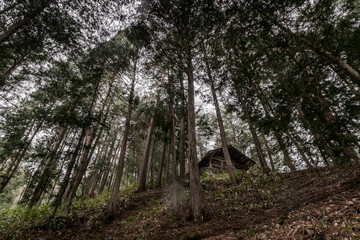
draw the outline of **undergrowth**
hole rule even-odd
[[[6,207],[0,210],[0,233],[5,233],[8,235],[12,235],[17,231],[33,227],[50,220],[52,212],[52,207],[48,204],[40,204],[33,206],[30,211],[26,206],[19,205],[10,207]],[[97,218],[102,217],[107,204],[110,198],[110,192],[104,191],[102,194],[92,198],[88,196],[82,196],[74,200],[71,208],[66,210],[65,206],[61,206],[57,212],[55,218],[59,217],[64,218],[79,218],[86,217]],[[131,184],[121,190],[120,194],[121,198],[130,198],[133,196],[136,189],[136,184]]]

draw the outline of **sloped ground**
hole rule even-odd
[[[314,173],[304,171],[276,176],[265,176],[247,173],[239,175],[239,184],[235,186],[230,184],[224,175],[218,174],[208,174],[202,178],[204,213],[205,218],[203,223],[193,223],[189,214],[188,197],[188,190],[178,185],[170,186],[162,190],[150,190],[146,192],[133,195],[129,198],[120,200],[121,207],[113,220],[106,220],[99,216],[95,217],[91,215],[87,216],[67,218],[58,218],[49,225],[41,225],[18,233],[13,239],[134,239],[212,239],[349,239],[360,239],[360,167],[339,169],[320,169]],[[172,200],[174,195],[177,196],[177,214]],[[188,185],[185,181],[183,185]]]

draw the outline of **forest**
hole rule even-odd
[[[1,239],[309,239],[360,239],[360,0],[64,0],[0,0],[0,227]],[[222,149],[225,167],[220,171],[200,171],[198,163],[212,149]],[[256,163],[247,171],[235,168],[229,152],[229,144]]]

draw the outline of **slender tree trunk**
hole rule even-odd
[[[115,212],[117,205],[117,199],[118,195],[125,162],[126,151],[130,125],[132,111],[134,95],[134,90],[136,78],[136,71],[137,59],[135,59],[134,66],[133,77],[132,79],[130,93],[128,105],[128,110],[125,122],[123,137],[121,143],[121,147],[120,154],[116,171],[116,175],[115,180],[111,194],[109,203],[108,204],[106,210],[106,214],[107,216],[111,216]]]
[[[24,60],[24,57],[20,57],[19,59],[15,59],[13,64],[6,69],[2,74],[1,72],[1,78],[4,79],[11,75]]]
[[[59,132],[58,137],[54,144],[49,156],[46,162],[39,181],[36,186],[33,192],[27,205],[27,208],[30,209],[36,204],[37,204],[42,194],[46,189],[52,176],[55,166],[57,158],[56,159],[57,152],[60,146],[60,145],[64,138],[68,125],[66,124],[65,126],[61,127]]]
[[[260,142],[255,129],[251,121],[250,115],[247,108],[244,98],[240,90],[236,87],[237,94],[241,105],[245,115],[249,128],[255,144],[259,160],[264,173],[267,174],[271,171],[267,165],[261,146]]]
[[[50,194],[49,193],[49,198],[47,203],[49,204],[53,197],[55,197],[54,193],[55,191],[55,189],[58,184],[64,168],[66,161],[71,155],[71,151],[69,150],[71,146],[72,145],[69,145],[67,150],[65,156],[64,154],[63,160],[59,169],[56,175],[56,178],[54,182],[53,187]],[[74,143],[76,139],[77,135],[77,133],[78,132],[74,131],[74,134],[70,141],[70,143]],[[66,141],[63,141],[63,146],[59,152],[60,154],[63,153]],[[66,139],[68,136],[65,138]]]
[[[170,139],[171,143],[171,150],[173,170],[172,172],[173,177],[173,181],[176,181],[177,177],[176,170],[177,166],[176,165],[176,120],[174,106],[174,88],[173,84],[169,79],[169,90],[170,100],[169,104],[171,120],[171,135]]]
[[[159,96],[158,95],[155,103],[154,108],[154,109],[151,115],[150,123],[147,134],[147,138],[145,143],[145,147],[142,160],[141,162],[139,174],[139,178],[137,192],[141,192],[146,190],[147,172],[148,164],[149,154],[154,126],[155,120],[155,113],[158,103],[159,99],[158,101]]]
[[[116,149],[116,151],[112,160],[111,166],[111,170],[109,179],[109,183],[107,189],[109,191],[111,190],[112,182],[113,182],[113,178],[115,173],[116,165],[116,161],[119,157],[120,149],[121,140],[119,140],[118,145]]]
[[[282,152],[284,157],[284,161],[287,166],[289,167],[292,172],[296,171],[296,168],[294,164],[292,159],[288,153],[285,145],[281,137],[281,134],[275,131],[274,132],[275,136],[279,144],[280,149]]]
[[[155,140],[152,140],[152,141],[149,154],[149,165],[148,167],[147,180],[148,178],[151,185],[150,186],[152,189],[153,185],[153,172],[152,174],[153,168],[154,155],[155,151],[154,152],[155,144]]]
[[[323,146],[319,146],[319,149],[321,152],[323,148],[324,150],[328,156],[332,159],[333,162],[336,162],[337,160],[332,150],[327,146],[325,138],[315,131],[314,130],[311,123],[309,121],[306,117],[303,111],[299,102],[295,102],[295,107],[297,110],[304,123],[305,127],[311,131],[314,136],[314,138]],[[324,159],[325,161],[325,158]]]
[[[90,179],[89,189],[88,190],[88,194],[90,197],[94,197],[96,188],[98,185],[98,181],[101,179],[97,179],[101,177],[102,176],[98,176],[101,174],[102,170],[101,168],[98,168],[98,166],[100,159],[104,157],[104,151],[108,149],[109,143],[109,134],[107,134],[104,140],[104,144],[101,147],[100,152],[96,155],[94,163],[94,170],[92,175]]]
[[[55,198],[52,204],[54,208],[53,210],[52,217],[54,217],[58,208],[61,204],[62,199],[68,185],[70,178],[72,170],[76,162],[77,157],[82,145],[85,135],[85,128],[83,128],[79,137],[79,139],[71,158],[67,166],[67,168],[66,173]]]
[[[181,91],[182,97],[181,95],[182,101],[181,99],[182,105],[182,113],[180,121],[180,153],[179,157],[180,167],[180,177],[183,177],[185,174],[185,114],[186,116],[185,107],[185,95],[184,93],[183,78],[181,73],[180,85],[181,83]]]
[[[2,180],[0,183],[0,193],[2,193],[5,188],[14,175],[18,168],[23,158],[26,154],[27,151],[31,145],[32,142],[34,138],[41,128],[43,123],[44,122],[40,122],[28,142],[25,148],[22,149],[17,152],[16,156],[14,156],[10,165],[6,171],[5,176],[3,176]],[[30,134],[31,130],[27,133]]]
[[[98,193],[101,194],[103,191],[105,187],[106,183],[107,182],[110,170],[112,157],[115,147],[115,145],[116,141],[114,140],[113,139],[109,150],[107,154],[106,155],[106,160],[107,166],[105,166],[105,168],[103,172],[103,175],[101,183],[99,189]]]
[[[171,152],[171,145],[169,142],[169,146],[167,156],[166,167],[165,171],[166,169],[165,178],[165,183],[167,184],[169,183],[170,175],[170,164],[171,158],[170,160]]]
[[[30,22],[43,12],[45,8],[47,8],[51,3],[55,1],[56,0],[50,0],[45,2],[34,11],[30,14],[29,14],[18,21],[14,23],[3,32],[0,36],[0,44],[5,41],[11,36],[15,33],[20,29]]]
[[[268,144],[268,142],[263,132],[261,132],[262,137],[264,141],[264,144],[266,148],[270,161],[272,172],[274,173],[276,172],[273,159],[271,154],[271,150]]]
[[[317,98],[320,104],[320,105],[324,112],[325,117],[330,124],[334,124],[336,121],[334,114],[333,114],[328,105],[326,101],[322,95],[321,97],[321,93],[318,93],[318,94]],[[345,157],[352,159],[358,162],[360,160],[355,151],[350,147],[346,145],[344,146],[343,146],[342,151]],[[343,139],[346,137],[340,131],[336,130],[335,129],[334,133],[339,140],[336,141],[340,144],[338,145],[342,146],[344,144],[342,140]],[[315,105],[315,102],[310,98],[309,98],[312,104]]]
[[[228,149],[228,145],[227,143],[225,130],[223,124],[223,122],[218,101],[214,84],[214,80],[213,80],[210,67],[208,61],[207,55],[205,49],[205,47],[203,47],[204,59],[206,67],[208,77],[208,81],[211,89],[213,99],[216,112],[217,120],[220,132],[221,141],[226,165],[226,168],[228,172],[230,181],[232,181],[236,185],[235,168],[232,162]]]
[[[162,156],[159,168],[159,171],[157,181],[157,187],[160,188],[161,186],[162,175],[165,158],[166,152],[167,141],[167,137],[166,136],[164,140]]]
[[[286,136],[288,136],[288,137],[294,144],[297,150],[300,154],[303,160],[306,164],[308,168],[312,170],[314,169],[312,165],[302,149],[296,139],[287,131],[285,131]]]
[[[96,134],[96,130],[102,120],[101,117],[103,114],[105,107],[110,99],[111,94],[112,84],[114,79],[112,79],[109,85],[108,91],[104,101],[99,111],[100,115],[97,120],[92,127],[87,128],[84,141],[84,150],[82,154],[76,174],[74,172],[74,177],[69,189],[69,195],[67,203],[67,207],[71,207],[72,201],[76,194],[76,192],[86,171],[88,165],[91,159],[90,151],[92,153],[91,147]],[[98,95],[99,87],[99,81],[94,93],[93,100],[90,108],[89,115],[92,116],[95,109],[96,101]],[[92,146],[95,147],[97,146]]]
[[[203,221],[203,213],[201,204],[200,191],[200,179],[198,165],[196,143],[196,135],[195,112],[195,101],[194,82],[193,71],[192,58],[191,47],[189,47],[187,51],[187,66],[188,88],[188,139],[189,143],[188,152],[189,165],[190,185],[190,196],[192,212],[193,217],[195,222]]]

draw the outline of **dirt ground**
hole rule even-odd
[[[17,236],[16,239],[98,239],[111,240],[134,239],[189,239],[205,239],[209,240],[222,239],[340,239],[360,239],[360,167],[339,169],[320,169],[316,172],[300,171],[295,173],[272,176],[265,176],[246,174],[239,177],[239,185],[231,185],[226,179],[213,177],[202,179],[202,200],[204,207],[204,221],[200,223],[194,223],[191,218],[188,201],[188,190],[186,181],[178,185],[169,186],[163,189],[152,189],[142,193],[134,194],[130,199],[123,199],[119,202],[120,208],[112,220],[91,216],[87,217],[67,219],[56,219],[52,226],[42,227],[29,230]],[[177,195],[176,208],[173,200]]]

